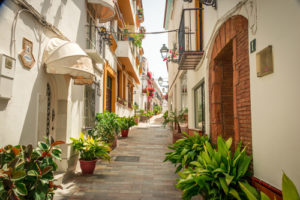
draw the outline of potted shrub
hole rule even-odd
[[[128,137],[129,130],[132,126],[137,125],[134,119],[134,117],[124,117],[120,118],[121,131],[122,137]]]
[[[148,120],[148,114],[142,109],[139,110],[140,119],[143,123],[144,122]]]
[[[17,146],[8,145],[3,148],[0,148],[0,199],[6,200],[9,199],[38,199],[49,200],[53,199],[55,191],[59,188],[62,189],[62,187],[54,184],[54,173],[57,169],[57,165],[55,159],[61,160],[61,149],[57,146],[65,143],[62,141],[50,142],[47,138],[45,142],[39,142],[37,148],[33,148],[31,144],[26,146],[22,145],[15,145]]]
[[[175,112],[170,112],[169,116],[164,120],[163,125],[166,126],[169,122],[174,123],[175,127],[173,133],[173,143],[174,143],[179,139],[183,137],[185,137],[184,136],[181,131],[180,123],[183,122],[184,122],[184,118],[185,112],[188,110],[183,110],[178,113],[177,113],[175,109]]]
[[[70,138],[72,141],[72,145],[74,149],[80,153],[80,159],[79,159],[82,172],[83,175],[89,174],[93,174],[98,159],[106,160],[110,160],[109,152],[111,149],[108,144],[107,144],[99,139],[91,137],[90,136],[86,137],[85,137],[82,132],[79,139],[74,138]]]
[[[251,162],[251,157],[246,154],[246,147],[242,148],[240,143],[234,153],[231,152],[232,138],[230,138],[226,141],[222,138],[218,136],[217,143],[217,149],[213,148],[209,141],[206,141],[203,146],[205,150],[199,153],[197,161],[190,162],[190,166],[181,173],[180,174],[180,179],[178,180],[177,187],[183,191],[182,196],[185,199],[190,199],[194,196],[200,194],[206,199],[247,199],[245,194],[242,190],[240,183],[244,185],[249,185],[246,178],[249,178],[249,173],[248,168]]]
[[[155,115],[160,114],[161,110],[161,106],[159,105],[154,105],[154,106],[153,110]]]
[[[186,133],[182,133],[185,135],[183,139],[177,140],[176,143],[168,147],[169,149],[173,150],[172,152],[168,152],[164,155],[166,155],[164,162],[168,161],[172,163],[176,166],[176,170],[175,173],[179,172],[182,169],[189,166],[190,162],[197,161],[199,154],[204,151],[204,145],[206,141],[209,141],[209,138],[206,136],[202,136],[197,133],[194,134],[194,136],[190,136]]]
[[[102,113],[97,113],[96,118],[96,124],[93,130],[89,131],[89,135],[95,138],[98,138],[103,141],[110,144],[112,149],[116,148],[117,144],[117,137],[120,131],[120,127],[119,120],[116,119],[120,118],[114,113],[106,112]]]
[[[139,116],[137,114],[137,112],[136,112],[139,107],[137,103],[135,102],[133,106],[134,112],[134,118],[137,125],[139,122]]]
[[[117,101],[118,103],[123,105],[123,101],[121,97],[117,97]]]

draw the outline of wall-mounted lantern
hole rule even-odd
[[[175,59],[177,47],[175,43],[174,42],[173,49],[171,50],[169,50],[167,46],[165,45],[167,44],[163,44],[162,48],[160,50],[161,55],[164,61],[176,63],[180,62],[177,60],[179,59]],[[170,51],[172,55],[170,56],[168,56],[169,51]]]

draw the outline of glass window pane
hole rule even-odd
[[[204,106],[205,106],[204,99],[204,84],[202,84],[197,88],[195,90],[195,94],[194,92],[195,98],[195,127],[199,129],[204,130],[204,123],[205,119],[204,112],[205,111]]]

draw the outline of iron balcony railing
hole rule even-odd
[[[178,35],[178,39],[179,47],[178,45],[179,59],[179,63],[183,63],[183,59],[185,59],[185,55],[199,55],[204,52],[203,51],[203,33],[202,8],[189,8],[187,9],[183,9],[182,12],[181,18]]]
[[[91,49],[96,50],[104,59],[105,55],[105,42],[97,29],[90,29],[88,32],[86,40],[86,47],[87,49]]]

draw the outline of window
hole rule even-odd
[[[112,112],[112,78],[109,76],[107,76],[107,80],[106,93],[106,110],[110,112]]]
[[[185,72],[184,74],[181,78],[181,108],[183,111],[186,107],[187,109],[187,75]]]
[[[133,100],[133,95],[132,92],[133,94],[132,90],[133,88],[131,84],[128,84],[128,107],[131,108]]]
[[[93,8],[89,4],[88,6],[87,19],[86,32],[87,30],[86,44],[86,48],[89,49],[95,49],[96,47],[96,27],[94,19],[92,16],[94,16],[95,12]]]
[[[122,72],[118,70],[117,73],[117,86],[118,84],[117,96],[121,98],[123,96],[122,93],[122,84],[121,86],[122,82]]]
[[[205,130],[205,101],[204,86],[204,82],[203,82],[196,88],[194,92],[195,104],[195,127],[203,131],[204,134]]]
[[[95,109],[95,98],[96,100],[95,93],[95,89],[93,89],[92,85],[86,85],[85,88],[85,108],[84,112],[85,124],[85,128],[91,128],[94,126],[95,120],[95,114],[96,116]]]

